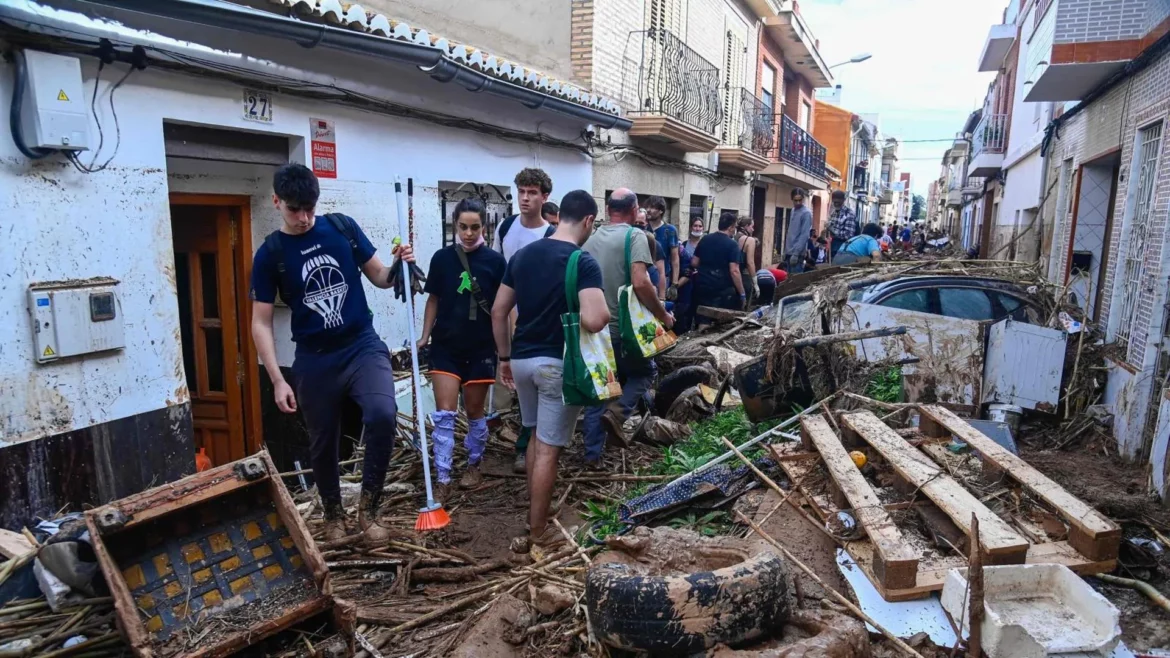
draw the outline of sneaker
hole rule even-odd
[[[340,501],[324,504],[324,516],[325,520],[323,541],[328,542],[335,542],[345,538],[349,533],[349,529],[347,524],[345,511]]]
[[[526,453],[520,452],[516,454],[513,464],[513,472],[519,474],[526,474]]]
[[[452,491],[452,485],[449,483],[441,483],[435,483],[434,492],[435,501],[441,505],[445,506],[450,498]]]
[[[413,533],[390,526],[378,518],[379,504],[378,498],[363,490],[360,497],[358,523],[361,529],[365,545],[369,547],[381,546],[394,539],[410,539],[414,537]]]
[[[474,489],[483,484],[484,478],[481,472],[479,463],[475,465],[470,465],[460,480],[459,485],[460,489]]]

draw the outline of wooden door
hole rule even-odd
[[[202,447],[215,466],[242,458],[251,452],[246,445],[244,415],[244,352],[240,325],[235,241],[239,228],[232,208],[220,206],[176,205],[171,208],[174,249],[176,286],[179,305],[184,363],[191,400],[196,451]]]

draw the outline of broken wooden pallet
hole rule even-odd
[[[1023,460],[987,437],[965,421],[943,407],[923,404],[920,408],[920,428],[924,435],[949,438],[952,434],[965,442],[983,458],[985,465],[989,463],[1050,505],[1070,525],[1069,542],[1077,551],[1094,560],[1111,560],[1117,558],[1121,539],[1121,527],[1079,499]]]
[[[841,458],[850,442],[864,439],[846,420],[844,442],[833,448],[831,441],[836,438],[827,423],[814,425],[814,431],[804,431],[804,449],[794,443],[770,445],[770,449],[789,479],[796,484],[816,516],[826,522],[843,509],[852,509],[868,538],[843,542],[845,549],[886,600],[897,601],[921,598],[941,589],[948,570],[967,566],[962,556],[925,558],[919,555],[914,580],[899,580],[898,572],[888,570],[888,559],[896,553],[890,551],[888,530],[882,530],[883,545],[880,549],[872,537],[870,525],[881,529],[881,516],[856,513],[865,491],[855,492],[858,500],[850,500],[838,477],[844,477],[846,488],[857,489],[857,483],[847,470],[862,476],[850,459],[847,465]],[[972,509],[983,508],[987,513],[980,516],[980,535],[986,552],[988,535],[984,531],[984,517],[988,514],[996,520],[987,523],[1007,527],[1008,533],[997,533],[1000,559],[1011,558],[1029,564],[1061,564],[1080,574],[1104,573],[1115,567],[1115,559],[1096,560],[1083,555],[1067,541],[1031,542],[1017,534],[1024,543],[1022,552],[1015,548],[1014,530],[956,482],[964,497],[949,486],[941,493],[934,491],[950,506],[960,505],[967,510],[967,522],[958,527],[966,529]],[[888,433],[878,431],[865,420],[855,423],[866,427],[866,431],[879,439],[907,472],[917,474],[939,468],[932,460],[887,426]],[[823,459],[830,478],[829,495],[816,492],[808,486],[809,476]],[[932,505],[932,502],[902,503],[880,506],[886,512],[918,505]],[[904,444],[904,448],[890,448],[895,437]],[[829,458],[820,449],[818,442],[828,445]],[[862,477],[862,483],[873,493],[867,482]],[[924,486],[920,491],[930,497]]]

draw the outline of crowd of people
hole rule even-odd
[[[431,416],[437,499],[445,503],[455,485],[455,428],[460,402],[469,423],[464,442],[467,464],[456,486],[471,490],[483,482],[481,466],[488,436],[486,409],[490,389],[498,383],[514,390],[522,421],[513,468],[527,476],[529,541],[535,551],[545,551],[564,538],[547,524],[560,453],[569,446],[583,410],[584,463],[599,467],[606,445],[627,445],[622,426],[657,377],[655,361],[626,351],[618,328],[621,289],[625,286],[662,326],[682,334],[707,320],[695,311],[702,306],[741,310],[757,300],[769,300],[788,273],[853,258],[881,259],[883,244],[895,239],[873,224],[861,226],[836,192],[827,231],[818,237],[802,189],[792,191],[793,211],[783,249],[783,268],[763,267],[752,220],[725,210],[710,231],[703,217],[692,217],[683,237],[667,218],[668,205],[661,196],[640,197],[625,187],[608,194],[602,210],[589,191],[575,190],[552,202],[553,180],[541,169],[525,168],[514,179],[519,210],[492,231],[484,203],[472,197],[459,202],[452,215],[455,241],[432,255],[424,289],[427,295],[418,347],[427,348],[436,409]],[[397,422],[389,350],[374,330],[360,275],[379,288],[404,288],[398,259],[415,262],[410,244],[395,246],[393,264],[385,266],[355,220],[342,214],[314,215],[320,189],[313,172],[300,165],[286,165],[275,172],[273,202],[283,221],[255,253],[252,277],[253,335],[281,412],[302,412],[310,437],[311,464],[325,516],[325,539],[336,541],[350,532],[341,502],[338,462],[341,406],[347,396],[361,407],[365,446],[358,524],[367,542],[382,542],[400,532],[382,523],[377,514]],[[560,318],[572,309],[585,332],[610,334],[622,395],[606,404],[583,408],[564,404],[562,382],[565,337]],[[297,345],[291,385],[276,362],[272,311],[278,294],[291,310],[292,339]],[[342,291],[334,305],[319,302],[330,292]]]

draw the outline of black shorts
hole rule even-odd
[[[497,360],[494,351],[481,353],[472,357],[459,356],[439,345],[432,343],[430,347],[430,363],[432,376],[443,376],[455,378],[464,386],[475,384],[494,384],[496,380],[496,364]]]

